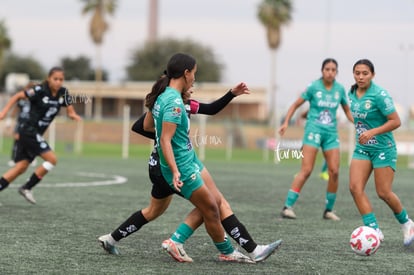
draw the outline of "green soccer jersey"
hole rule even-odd
[[[388,92],[371,81],[371,85],[362,97],[358,98],[356,94],[356,91],[348,93],[350,103],[350,107],[354,120],[356,131],[356,140],[358,140],[360,134],[366,131],[380,126],[387,122],[387,116],[396,111],[393,101]],[[366,151],[370,151],[381,150],[385,148],[391,148],[395,147],[395,142],[392,131],[372,137],[366,144],[361,144],[357,142],[356,148],[362,149]]]
[[[345,90],[342,85],[335,81],[334,82],[331,90],[327,90],[324,85],[322,79],[317,80],[312,82],[302,94],[301,96],[304,100],[309,101],[310,107],[307,116],[307,120],[305,130],[309,131],[316,130],[320,130],[328,132],[337,132],[337,121],[336,116],[339,105],[348,105]]]
[[[193,161],[195,153],[189,137],[190,124],[181,95],[178,91],[168,86],[165,91],[159,95],[152,110],[152,114],[154,118],[158,151],[160,156],[160,160],[161,168],[165,169],[169,168],[165,160],[160,143],[160,139],[162,132],[162,122],[168,122],[173,123],[177,125],[176,131],[171,141],[175,160],[177,167],[185,167]],[[180,171],[182,173],[181,168]]]

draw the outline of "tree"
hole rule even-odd
[[[87,57],[81,55],[75,58],[67,57],[62,57],[60,62],[65,71],[65,80],[87,80],[91,81],[95,79],[94,70],[91,66],[91,60]],[[102,76],[103,80],[107,80],[107,74],[103,69]]]
[[[153,81],[160,77],[165,69],[168,61],[172,55],[178,52],[186,53],[191,55],[196,59],[198,68],[196,80],[199,82],[217,82],[221,80],[221,74],[223,65],[218,62],[211,49],[196,42],[189,40],[180,41],[175,39],[167,38],[146,43],[143,48],[139,48],[133,51],[131,58],[131,63],[126,67],[128,78],[129,80],[142,81]]]
[[[11,45],[11,41],[8,35],[7,27],[6,26],[4,20],[1,20],[0,23],[0,76],[3,80],[3,73],[2,75],[3,69],[3,60],[4,54],[6,50],[10,49]]]
[[[97,90],[99,90],[100,83],[103,79],[102,75],[101,62],[101,46],[103,42],[103,37],[109,26],[105,19],[106,14],[112,15],[116,8],[117,0],[82,0],[85,4],[82,11],[82,14],[92,13],[89,29],[91,38],[96,46],[96,57],[95,78],[97,85]],[[95,100],[95,119],[100,120],[102,116],[102,98],[98,97]],[[91,112],[87,111],[88,115]]]
[[[19,56],[12,53],[6,57],[4,63],[5,67],[4,72],[1,78],[1,83],[4,84],[5,77],[9,73],[24,73],[28,74],[30,79],[42,81],[46,75],[45,71],[41,63],[32,57],[28,56]]]
[[[288,23],[291,19],[292,5],[290,0],[264,0],[259,6],[257,15],[260,22],[265,26],[266,30],[268,45],[271,51],[271,88],[269,92],[269,122],[273,124],[278,122],[277,115],[275,110],[277,102],[276,93],[276,86],[275,82],[276,68],[275,62],[276,58],[276,51],[280,44],[281,38],[281,26]]]

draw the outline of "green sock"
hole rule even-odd
[[[334,205],[336,200],[336,193],[334,193],[326,192],[326,205],[325,210],[328,211],[332,211]]]
[[[184,244],[187,239],[193,234],[194,230],[186,224],[185,223],[181,223],[173,234],[172,233],[171,239],[175,242],[179,243]]]
[[[407,212],[405,208],[404,207],[400,214],[398,214],[394,213],[394,215],[400,224],[404,224],[405,223],[409,220]]]
[[[364,225],[371,227],[375,229],[379,228],[379,226],[376,219],[375,214],[372,212],[364,215],[362,215],[362,218]]]
[[[226,255],[231,254],[234,250],[234,249],[229,239],[227,238],[225,238],[224,242],[216,243],[214,243],[216,247],[221,253]]]
[[[325,161],[324,160],[323,165],[321,169],[321,173],[327,172],[328,167],[327,166],[327,162]]]
[[[299,196],[299,193],[294,191],[290,189],[288,192],[285,203],[285,207],[293,207],[293,206],[296,202]]]

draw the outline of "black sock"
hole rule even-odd
[[[224,228],[228,235],[229,235],[244,249],[249,253],[251,253],[257,246],[257,245],[244,226],[237,218],[234,214],[221,221],[222,224]]]
[[[142,210],[139,210],[133,214],[123,223],[114,231],[110,234],[116,241],[118,241],[137,231],[144,225],[148,222],[142,214]]]
[[[2,177],[1,176],[0,183],[0,191],[1,191],[8,187],[9,186],[9,182],[5,179]]]
[[[41,177],[40,179],[35,173],[33,173],[27,182],[21,187],[24,189],[28,189],[30,190],[37,184],[41,181]]]

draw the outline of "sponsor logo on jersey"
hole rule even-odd
[[[180,116],[181,114],[181,108],[177,106],[175,107],[173,107],[172,114],[174,116]]]

